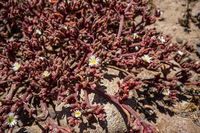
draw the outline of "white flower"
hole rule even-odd
[[[134,32],[133,37],[133,39],[135,39],[139,37],[136,32],[135,34]]]
[[[95,58],[95,56],[91,56],[89,60],[89,66],[97,66],[99,64],[100,60],[99,58]]]
[[[170,90],[168,89],[164,89],[162,93],[164,95],[169,95],[170,94]]]
[[[110,64],[110,61],[108,61],[104,63],[109,64]]]
[[[161,38],[159,35],[158,39],[162,42],[162,45],[165,41],[165,40],[162,35]]]
[[[162,15],[162,10],[161,12],[158,8],[157,13],[161,13],[159,14]]]
[[[183,54],[183,52],[179,50],[178,53],[178,54],[182,56]]]
[[[142,59],[147,62],[150,63],[152,58],[152,57],[147,56],[149,55],[145,55],[141,57],[143,58]]]
[[[173,45],[171,42],[169,46],[172,47]]]
[[[67,25],[63,27],[65,28],[63,29],[68,30],[68,26]]]
[[[8,116],[7,120],[6,118],[6,124],[10,126],[11,127],[12,127],[17,124],[18,121],[16,120],[17,118],[18,117],[13,114],[15,113],[10,113]]]
[[[139,47],[137,46],[135,46],[135,50],[138,51],[139,49]]]
[[[36,29],[36,34],[42,35],[41,34],[43,33],[38,29]]]
[[[44,59],[44,57],[40,56],[38,60],[39,61],[43,61]]]
[[[0,100],[0,106],[2,106],[2,102]]]
[[[127,6],[131,5],[129,4],[131,3],[127,3]],[[131,7],[135,6],[133,5],[132,3]]]
[[[71,91],[69,90],[67,90],[66,93],[67,97],[69,95]]]
[[[75,117],[77,118],[81,116],[81,112],[78,110],[76,110],[75,113]]]
[[[45,77],[47,77],[51,74],[47,71],[44,71],[43,76]]]
[[[20,64],[17,62],[16,61],[13,65],[13,70],[16,71],[20,68]]]

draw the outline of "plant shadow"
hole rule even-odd
[[[163,100],[165,96],[160,93],[156,92],[152,94],[156,95],[153,97],[151,97],[149,93],[149,89],[150,85],[146,88],[140,89],[136,90],[136,91],[139,96],[143,96],[145,98],[142,100],[138,100],[138,98],[133,97],[128,99],[128,100],[125,104],[129,105],[130,106],[135,110],[138,110],[139,113],[144,115],[144,117],[143,118],[149,121],[154,121],[152,122],[156,123],[158,117],[157,114],[153,111],[158,110],[160,113],[165,114],[166,114],[172,117],[174,114],[175,116],[175,112],[169,108],[168,107],[173,105],[174,104],[170,101],[172,100]],[[115,74],[107,74],[103,77],[106,79],[110,81],[111,82],[114,78],[119,77],[120,79],[120,80],[125,78],[128,74],[123,71],[120,71],[120,69],[114,68],[114,69],[119,71],[119,74],[113,75]],[[95,97],[93,101],[94,104],[94,102],[102,104],[112,103],[111,101],[104,98],[99,97],[99,95],[95,93]],[[120,107],[114,103],[114,104],[121,114],[125,122],[126,120],[127,122],[127,117],[121,108],[122,107]],[[174,70],[174,67],[170,67],[168,70],[167,68],[165,72],[165,76],[166,76],[171,72],[170,69]],[[99,88],[104,91],[106,91],[107,87],[103,85],[102,84]],[[183,96],[180,96],[180,99],[178,100],[183,100],[187,99]],[[158,102],[156,101],[161,101],[162,105]],[[106,68],[104,68],[104,70],[109,70]],[[154,113],[149,113],[149,112],[153,112]],[[149,105],[148,106],[148,107],[145,106]],[[147,108],[150,107],[152,108]],[[99,100],[96,100],[97,99]]]

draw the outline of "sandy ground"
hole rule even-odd
[[[148,27],[151,28],[155,28],[157,31],[162,32],[165,34],[169,34],[173,37],[172,40],[173,42],[177,42],[179,39],[183,41],[183,45],[186,41],[187,42],[192,45],[196,45],[196,43],[200,42],[200,22],[198,21],[195,23],[192,22],[190,18],[189,23],[189,27],[187,27],[181,26],[178,20],[178,19],[182,19],[185,17],[182,17],[186,14],[187,6],[187,0],[153,0],[154,5],[158,8],[163,12],[160,18],[156,23]],[[189,8],[192,10],[191,13],[193,17],[200,13],[200,1],[198,0],[194,0],[190,3]]]
[[[192,45],[196,48],[196,44],[200,41],[200,22],[197,18],[199,12],[199,19],[200,17],[200,0],[194,0],[190,2],[189,7],[191,10],[191,14],[195,21],[197,22],[192,21],[192,19],[189,19],[189,27],[185,27],[180,25],[179,19],[184,19],[184,15],[186,14],[187,6],[187,0],[153,0],[153,4],[162,11],[162,15],[161,16],[154,24],[149,26],[148,28],[154,28],[159,32],[163,32],[163,34],[170,34],[173,38],[172,37],[172,42],[182,44],[182,45],[187,42]],[[199,120],[198,116],[200,115],[199,112],[199,104],[196,111],[190,111],[191,107],[189,110],[185,110],[185,101],[179,101],[181,102],[170,109],[168,110],[173,110],[175,113],[173,115],[178,115],[184,118],[188,118],[193,120],[193,121],[196,125],[200,126]],[[162,123],[162,120],[165,116],[167,118],[173,114],[169,114],[171,113],[164,114],[159,111],[156,112],[158,118],[155,124]],[[192,105],[186,105],[192,107]]]

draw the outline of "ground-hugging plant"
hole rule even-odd
[[[91,105],[88,98],[88,91],[92,91],[98,94],[109,99],[123,109],[128,118],[127,125],[130,126],[130,132],[134,133],[139,132],[147,133],[152,132],[157,132],[156,127],[143,120],[133,108],[126,104],[130,90],[139,89],[146,85],[157,88],[157,93],[161,95],[168,95],[172,101],[177,101],[177,82],[184,84],[192,84],[199,87],[200,83],[188,80],[192,77],[191,72],[200,73],[200,65],[199,61],[194,60],[182,62],[189,54],[197,52],[193,47],[187,44],[183,46],[171,42],[171,36],[158,33],[154,30],[144,28],[148,25],[152,24],[161,13],[160,9],[151,9],[148,5],[149,0],[132,0],[129,2],[117,0],[34,0],[1,0],[0,5],[1,12],[0,19],[0,48],[1,52],[0,57],[0,90],[1,94],[9,94],[4,99],[0,99],[0,133],[7,129],[11,132],[18,121],[18,118],[24,109],[29,112],[29,116],[34,118],[39,124],[43,121],[47,122],[44,131],[71,132],[74,126],[82,122],[82,116],[85,116],[89,122],[95,116],[102,121],[106,121],[106,115],[104,111],[103,105]],[[102,66],[115,66],[126,71],[129,74],[124,78],[123,83],[119,83],[119,91],[115,95],[111,95],[101,90],[98,85],[98,81],[107,73],[101,70]],[[56,124],[50,116],[47,107],[47,100],[56,101],[58,105],[62,102],[71,106],[71,116],[67,118],[70,128],[62,127]],[[153,79],[141,79],[136,76],[140,72],[139,68],[142,68],[158,72]],[[173,77],[167,77],[166,69],[172,69],[177,67],[181,70]],[[38,107],[42,108],[44,114],[38,114],[35,105],[34,100],[40,101]],[[85,98],[84,100],[80,100],[79,95],[82,88]],[[141,21],[136,23],[135,18],[141,15]],[[134,121],[130,121],[130,114],[135,117]],[[176,63],[170,62],[175,61]]]

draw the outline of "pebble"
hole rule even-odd
[[[172,29],[174,31],[178,28],[175,26],[173,26]]]
[[[195,124],[200,127],[200,123],[196,122]]]
[[[139,16],[135,18],[136,25],[137,24],[138,24],[142,22],[142,16]]]
[[[143,21],[138,19],[134,21],[136,21],[136,24],[138,24],[142,22]]]
[[[199,47],[200,47],[200,42],[196,44],[198,48]]]
[[[200,21],[200,10],[199,13],[198,12],[197,17],[198,21]]]
[[[196,44],[198,54],[200,55],[200,42]]]
[[[49,114],[51,118],[55,119],[56,117],[55,111],[52,109],[48,109]]]
[[[10,42],[14,42],[15,40],[14,36],[13,38],[12,36],[9,40]]]
[[[186,6],[186,2],[182,2],[181,6],[182,4],[182,6]]]
[[[178,81],[177,84],[179,86],[183,85],[182,84],[182,83]]]
[[[164,21],[166,19],[162,17],[163,18],[157,19],[160,21]]]
[[[176,39],[177,43],[182,44],[183,42],[183,40],[177,37]]]

